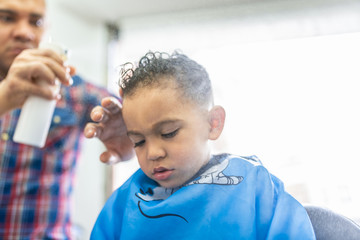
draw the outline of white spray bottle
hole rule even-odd
[[[45,145],[46,140],[56,104],[56,100],[50,100],[36,96],[29,96],[25,102],[22,108],[18,122],[14,134],[13,141],[41,148]],[[67,57],[67,52],[64,47],[59,44],[54,43],[50,42],[40,43],[40,48],[44,48],[51,49],[60,54],[65,61]],[[60,91],[60,83],[56,78],[56,83],[54,86],[54,91]],[[49,83],[43,81],[39,81],[38,84],[40,85]]]

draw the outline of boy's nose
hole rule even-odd
[[[159,160],[162,159],[165,155],[165,151],[161,144],[158,142],[153,142],[147,141],[147,159],[153,161]]]

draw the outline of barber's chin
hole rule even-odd
[[[8,52],[8,59],[12,61],[23,51],[21,50],[15,49]]]
[[[24,51],[25,50],[29,48],[17,48],[13,50],[14,54],[18,54],[17,55]]]
[[[18,44],[13,46],[8,49],[9,54],[15,56],[19,55],[22,51],[29,49],[33,49],[34,47],[32,45],[26,44]]]

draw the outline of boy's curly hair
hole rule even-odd
[[[130,63],[122,64],[121,77],[119,84],[123,92],[123,97],[130,96],[134,93],[136,89],[159,84],[163,84],[165,79],[174,80],[178,88],[182,91],[182,95],[187,99],[191,100],[200,105],[213,103],[213,97],[211,83],[207,72],[204,67],[199,64],[185,55],[175,51],[172,55],[162,52],[149,52],[141,58],[137,66]]]

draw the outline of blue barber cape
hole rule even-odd
[[[228,154],[213,156],[208,165],[200,171],[197,177],[178,189],[168,189],[161,187],[155,182],[147,177],[140,169],[136,172],[118,189],[109,198],[97,219],[90,238],[95,240],[104,239],[130,239],[134,240],[147,239],[165,240],[178,239],[194,240],[207,239],[283,239],[300,240],[315,239],[311,223],[305,210],[294,198],[284,191],[283,183],[278,179],[269,173],[255,157],[240,157]]]

